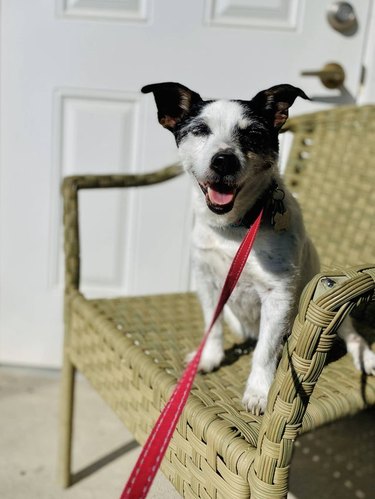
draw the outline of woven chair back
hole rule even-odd
[[[301,204],[307,229],[318,250],[323,265],[341,265],[345,266],[375,261],[375,106],[367,106],[338,108],[290,119],[287,130],[293,132],[293,143],[285,175],[286,183]]]

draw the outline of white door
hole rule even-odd
[[[207,0],[203,1],[151,0],[3,0],[1,11],[1,133],[0,226],[1,233],[0,362],[55,366],[61,363],[63,272],[60,183],[64,175],[77,173],[140,172],[163,167],[177,159],[173,137],[157,124],[154,104],[151,96],[141,96],[139,90],[145,84],[162,81],[178,81],[199,92],[203,97],[250,98],[259,90],[278,83],[288,82],[302,87],[316,102],[296,102],[293,112],[312,111],[325,104],[357,101],[360,87],[367,23],[370,16],[370,0],[352,0],[358,25],[348,34],[332,29],[327,20],[327,11],[333,2],[326,0]],[[189,287],[190,186],[186,178],[181,178],[163,186],[127,193],[88,192],[83,194],[82,226],[83,288],[89,294],[151,293],[184,290]],[[302,70],[319,70],[328,62],[338,62],[345,70],[345,91],[327,90],[317,77],[301,77]]]

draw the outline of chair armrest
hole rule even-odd
[[[80,248],[78,215],[79,211],[78,191],[82,189],[115,188],[126,188],[152,185],[166,181],[176,177],[182,173],[182,167],[178,165],[173,165],[155,172],[143,174],[92,175],[83,175],[66,177],[63,182],[62,189],[64,204],[64,241],[65,263],[65,285],[66,295],[79,290],[80,274]]]
[[[283,498],[287,495],[289,469],[294,441],[300,429],[312,391],[324,367],[327,355],[331,348],[338,328],[348,313],[357,305],[375,299],[375,264],[328,272],[316,275],[306,287],[301,297],[298,314],[294,323],[292,333],[285,344],[282,357],[269,396],[266,411],[261,424],[256,455],[249,478],[252,495],[255,499]]]

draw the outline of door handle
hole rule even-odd
[[[340,64],[334,62],[325,64],[322,69],[318,70],[310,70],[302,71],[301,74],[303,76],[317,76],[325,87],[331,89],[336,89],[342,87],[345,80],[345,72],[343,68]]]

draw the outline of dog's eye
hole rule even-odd
[[[240,135],[241,134],[245,136],[250,137],[254,139],[262,135],[262,131],[255,129],[251,126],[250,126],[245,129],[240,131]]]
[[[208,126],[204,123],[201,123],[194,125],[190,130],[191,133],[196,136],[205,136],[210,134],[211,132]]]
[[[243,149],[247,151],[258,152],[265,148],[268,142],[268,134],[265,133],[252,127],[248,127],[248,128],[239,132],[239,138],[240,144]]]

